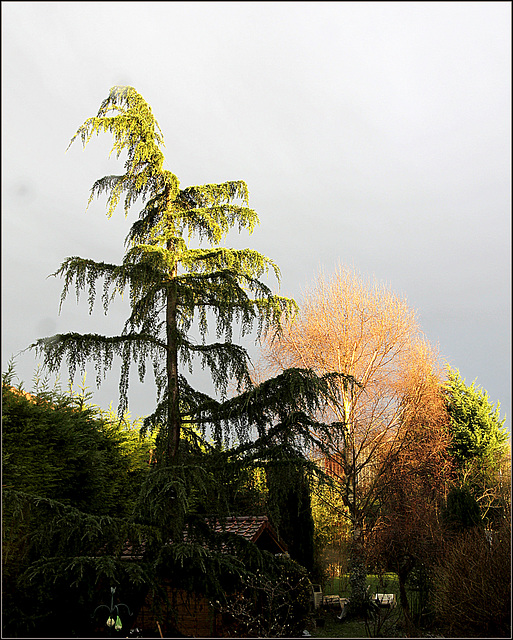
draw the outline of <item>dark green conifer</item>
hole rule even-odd
[[[328,397],[335,402],[342,374],[317,375],[311,370],[291,369],[258,385],[251,384],[248,352],[232,342],[232,325],[237,324],[243,337],[255,328],[257,340],[266,331],[279,331],[281,320],[295,312],[295,301],[276,295],[261,279],[269,273],[279,279],[279,268],[269,259],[252,249],[236,250],[220,246],[231,228],[252,231],[259,219],[249,206],[247,185],[241,181],[181,188],[176,175],[163,168],[162,135],[147,103],[132,87],[114,87],[95,117],[88,119],[76,133],[85,146],[94,134],[110,131],[114,139],[112,151],[126,154],[123,175],[102,177],[93,185],[90,199],[107,193],[107,213],[110,217],[123,196],[126,215],[139,197],[142,202],[139,216],[128,233],[123,263],[118,265],[76,257],[67,258],[55,273],[64,279],[61,304],[73,288],[77,296],[86,293],[91,313],[99,288],[105,313],[117,294],[129,293],[130,314],[119,336],[70,333],[39,339],[32,345],[50,371],[57,371],[65,361],[72,376],[93,360],[99,385],[116,356],[121,358],[119,415],[127,411],[130,367],[134,362],[143,381],[148,363],[153,367],[157,395],[156,410],[144,420],[144,428],[157,431],[157,465],[144,477],[131,518],[99,520],[77,512],[63,518],[61,504],[37,502],[50,512],[43,517],[56,523],[44,537],[52,552],[32,563],[25,576],[43,585],[57,579],[77,585],[86,580],[159,586],[162,575],[171,576],[173,586],[199,592],[218,600],[259,571],[270,571],[275,561],[262,555],[255,546],[237,536],[215,534],[208,525],[231,512],[233,495],[246,483],[250,473],[274,464],[283,454],[284,442],[300,450],[315,437],[322,448],[321,425],[310,416],[319,415]],[[218,397],[212,398],[194,389],[178,367],[191,369],[195,359],[210,370]],[[122,555],[127,540],[144,546],[141,559],[127,564]],[[88,555],[82,555],[76,531],[86,529]],[[218,342],[206,343],[210,323],[214,324]],[[190,335],[196,320],[202,340],[197,344]],[[26,499],[15,494],[12,501],[22,509]],[[227,399],[228,386],[234,383],[238,395]],[[202,437],[210,426],[214,444]]]
[[[77,296],[87,289],[90,311],[94,305],[98,281],[103,279],[103,305],[106,313],[114,296],[129,289],[131,313],[120,336],[69,333],[41,339],[31,346],[44,355],[44,364],[55,372],[66,359],[71,375],[90,360],[95,361],[98,384],[112,365],[114,354],[122,359],[120,382],[120,415],[127,409],[129,372],[132,362],[137,363],[140,379],[144,379],[148,360],[152,362],[157,388],[157,408],[145,424],[160,427],[160,454],[169,461],[177,454],[183,424],[206,398],[195,392],[179,371],[179,363],[191,367],[195,355],[210,369],[216,390],[225,395],[229,381],[234,379],[239,390],[250,384],[247,351],[232,343],[232,326],[236,321],[243,337],[256,326],[258,339],[262,332],[279,325],[281,317],[290,315],[296,307],[294,301],[274,294],[260,279],[271,271],[279,280],[279,269],[271,260],[251,249],[238,250],[221,247],[220,243],[232,228],[246,229],[251,233],[258,222],[257,214],[248,206],[248,188],[242,180],[180,189],[178,178],[163,167],[162,134],[149,106],[132,87],[114,87],[101,105],[96,117],[89,118],[78,130],[71,142],[80,137],[84,147],[95,133],[110,132],[114,140],[112,152],[127,154],[123,175],[102,177],[93,184],[90,200],[104,193],[108,194],[107,213],[110,218],[124,193],[125,215],[139,197],[145,203],[127,238],[127,250],[121,266],[75,257],[67,258],[55,274],[65,278],[61,303],[74,284]],[[205,344],[210,317],[215,318],[218,343]],[[197,344],[190,338],[189,331],[195,317],[204,342]],[[192,240],[207,242],[208,248],[192,247]]]
[[[442,387],[446,407],[449,417],[449,432],[451,436],[450,452],[454,458],[458,484],[465,497],[467,490],[477,502],[483,519],[487,526],[494,527],[493,522],[501,519],[508,510],[509,499],[503,489],[509,484],[510,465],[509,458],[509,435],[504,425],[505,419],[500,417],[500,404],[493,405],[486,391],[476,385],[475,380],[470,386],[462,379],[458,370],[447,367],[448,380]]]
[[[479,466],[490,470],[497,466],[505,452],[508,435],[504,426],[505,418],[500,419],[500,404],[493,406],[486,391],[476,385],[475,380],[471,385],[467,385],[457,369],[447,368],[448,379],[443,388],[445,402],[449,415],[452,441],[450,449],[456,460],[458,467],[462,469],[473,460],[479,460]]]

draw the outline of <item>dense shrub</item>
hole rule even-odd
[[[231,627],[234,637],[257,637],[264,638],[287,637],[300,637],[306,625],[310,610],[310,582],[303,567],[286,556],[275,560],[265,571],[260,571],[245,579],[245,587],[227,602],[221,609],[227,620],[231,621]]]
[[[455,536],[449,544],[443,561],[435,572],[434,606],[438,622],[446,636],[453,637],[511,637],[511,525],[509,519],[504,519],[499,529],[488,536],[479,528],[470,529]]]
[[[2,526],[2,570],[3,604],[2,631],[4,636],[64,636],[84,630],[96,590],[96,573],[84,570],[90,559],[107,541],[123,535],[119,522],[133,513],[139,482],[147,474],[150,440],[140,441],[136,432],[95,408],[85,404],[82,397],[45,390],[29,394],[13,388],[10,375],[5,375],[2,387]],[[76,557],[83,559],[79,568]]]
[[[126,516],[132,513],[139,484],[147,471],[151,440],[140,441],[135,429],[93,406],[84,404],[81,397],[54,391],[29,394],[17,390],[4,380],[2,387],[2,465],[3,487],[37,496],[56,500],[91,514]]]

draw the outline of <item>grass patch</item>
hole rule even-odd
[[[367,575],[366,581],[369,588],[369,593],[372,597],[377,593],[395,593],[397,606],[392,609],[383,607],[379,609],[379,613],[369,618],[366,627],[365,620],[356,618],[345,619],[341,621],[336,618],[338,613],[322,608],[315,613],[314,617],[323,620],[323,626],[318,626],[307,627],[313,638],[363,638],[368,637],[399,638],[406,637],[406,624],[400,604],[399,586],[397,574],[387,573],[381,576],[377,575]],[[421,595],[415,588],[410,589],[407,583],[406,590],[413,621],[419,626],[417,630],[418,637],[428,637],[437,631],[423,625],[416,616],[420,611]],[[328,580],[323,587],[323,595],[338,595],[344,598],[350,598],[350,588],[349,575],[345,574]],[[425,624],[430,625],[424,617]]]
[[[364,621],[358,620],[339,621],[333,614],[329,614],[324,617],[324,627],[317,627],[310,631],[312,637],[321,638],[363,638],[367,637],[365,625]]]
[[[399,602],[399,591],[398,578],[395,573],[386,573],[381,576],[375,575],[367,575],[367,584],[369,587],[369,592],[372,596],[377,593],[395,593],[397,602]],[[349,598],[350,594],[349,573],[338,577],[334,577],[329,579],[324,586],[323,591],[325,595],[339,595],[342,597]]]

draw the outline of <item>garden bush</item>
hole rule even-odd
[[[445,635],[453,637],[511,637],[511,524],[509,518],[505,518],[498,529],[489,538],[481,528],[470,529],[454,537],[449,544],[443,562],[435,569],[434,604],[437,621]]]
[[[231,627],[235,637],[258,637],[262,638],[285,637],[299,637],[307,625],[310,613],[310,584],[305,569],[296,562],[285,556],[276,560],[276,565],[269,571],[258,571],[254,576],[246,578],[244,587],[237,596],[230,599],[228,603],[221,607],[221,611],[232,621]]]

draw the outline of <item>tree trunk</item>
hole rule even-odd
[[[166,453],[168,460],[173,459],[178,451],[180,436],[181,424],[179,408],[178,371],[178,354],[176,313],[177,301],[176,289],[174,282],[167,294],[166,322],[167,340],[167,360],[166,365],[168,394],[167,417],[167,442]]]
[[[167,291],[166,316],[167,356],[166,365],[168,395],[167,414],[167,430],[166,457],[168,461],[172,460],[178,452],[180,439],[181,421],[179,406],[178,367],[178,341],[177,318],[177,291],[176,287],[177,265],[176,260],[170,272],[170,285]],[[167,249],[170,253],[175,251],[174,240],[170,238],[167,242]],[[169,214],[172,206],[171,195],[168,191],[167,209]],[[173,223],[169,222],[168,229],[172,228]]]
[[[366,584],[366,579],[367,575],[365,563],[362,552],[360,540],[353,540],[350,553],[350,565],[349,569],[350,577],[350,605],[352,613],[358,615],[363,615],[365,611],[368,594]]]
[[[412,566],[408,561],[407,566],[400,567],[397,572],[399,585],[400,601],[404,617],[405,625],[405,630],[409,638],[416,634],[416,628],[412,620],[410,613],[410,608],[406,590],[406,581],[412,569]]]
[[[367,577],[364,546],[364,531],[362,514],[357,512],[356,497],[354,495],[352,526],[352,538],[350,548],[350,564],[349,568],[350,578],[350,594],[351,608],[353,613],[359,615],[365,615],[367,600],[368,602]]]

